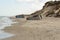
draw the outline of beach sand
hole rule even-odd
[[[44,18],[46,19],[38,20],[28,20],[20,19],[16,19],[15,21],[19,22],[14,24],[10,27],[6,27],[5,29],[2,29],[6,32],[10,32],[9,33],[15,34],[15,36],[5,39],[1,39],[4,40],[60,40],[60,19],[58,18]]]

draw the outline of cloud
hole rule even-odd
[[[15,0],[18,2],[45,2],[50,0]]]
[[[20,9],[20,13],[23,13],[23,14],[29,14],[32,13],[43,8],[42,8],[45,2],[49,1],[49,0],[16,0],[17,2],[20,2],[22,5],[20,5],[20,8],[22,8],[22,9]],[[21,7],[22,6],[22,7]]]
[[[15,1],[22,2],[27,2],[38,1],[36,0],[17,0]]]

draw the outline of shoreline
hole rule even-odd
[[[1,28],[0,31],[0,40],[3,39],[8,38],[13,36],[15,35],[8,32],[5,32],[4,29],[11,26],[17,22],[13,22],[13,20],[8,17],[4,17],[2,20],[6,19],[5,20],[5,21],[1,23],[7,22],[1,26],[3,27],[0,27]],[[6,20],[7,20],[7,21],[6,22]]]
[[[60,39],[56,39],[60,37],[60,26],[59,22],[60,24],[60,19],[58,18],[59,19],[52,18],[54,19],[50,18],[49,19],[45,19],[40,21],[41,20],[32,21],[34,20],[29,21],[28,19],[28,21],[21,19],[16,19],[16,21],[20,22],[15,24],[14,24],[10,27],[5,28],[4,31],[7,32],[14,34],[17,34],[13,37],[12,37],[5,39],[1,39],[4,40],[58,40]],[[51,20],[50,21],[50,19],[51,19]]]

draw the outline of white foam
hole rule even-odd
[[[4,29],[6,27],[12,26],[10,25],[15,23],[17,22],[13,22],[9,17],[4,17],[0,19],[0,35],[0,39],[8,38],[14,36],[14,34],[7,33],[3,31],[1,31],[1,29]]]
[[[0,29],[3,29],[8,26],[12,26],[10,25],[16,23],[14,22],[10,19],[11,18],[5,17],[1,19],[0,20]]]
[[[1,31],[0,29],[0,34],[4,32],[5,31]]]

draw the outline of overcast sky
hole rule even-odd
[[[0,0],[0,16],[11,16],[21,14],[30,14],[38,10],[42,9],[43,6],[45,2],[50,1],[48,0]]]

